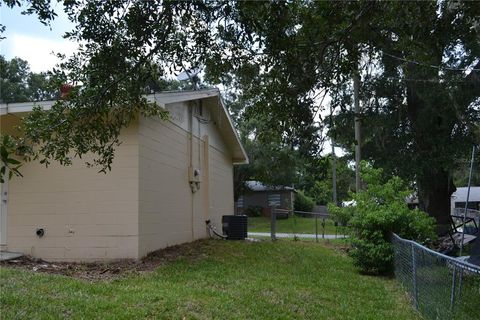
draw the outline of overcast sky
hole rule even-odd
[[[28,61],[32,71],[37,72],[51,70],[59,60],[51,52],[69,54],[71,54],[77,47],[75,43],[66,40],[62,38],[63,33],[74,28],[65,15],[62,10],[57,10],[58,17],[52,22],[50,27],[44,25],[40,23],[36,15],[21,15],[23,9],[18,7],[11,9],[3,5],[0,8],[0,18],[1,22],[6,28],[4,35],[6,39],[0,41],[0,53],[8,60],[18,57]],[[53,6],[60,5],[55,2],[51,2]]]

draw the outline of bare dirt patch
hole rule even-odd
[[[0,262],[0,267],[6,267],[22,269],[37,272],[62,275],[92,281],[111,280],[128,275],[146,272],[150,272],[161,266],[175,261],[181,259],[185,259],[192,262],[200,260],[208,256],[208,248],[212,245],[212,241],[206,240],[200,240],[190,243],[172,246],[153,252],[149,254],[141,260],[119,260],[108,262],[88,263],[66,262],[50,262],[28,256],[24,256],[19,258]]]
[[[333,241],[326,240],[321,244],[328,248],[333,250],[343,255],[347,255],[351,248],[350,244],[346,243],[333,242]]]

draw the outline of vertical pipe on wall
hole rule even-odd
[[[210,218],[210,190],[209,175],[210,177],[209,168],[209,147],[210,145],[209,140],[209,136],[204,134],[203,138],[204,144],[204,155],[203,176],[203,180],[202,185],[203,183],[204,197],[204,210],[205,220],[211,219]]]
[[[188,143],[189,155],[189,166],[188,170],[193,167],[193,105],[191,102],[188,107],[188,135],[189,139]],[[192,191],[190,195],[191,215],[190,224],[191,222],[191,230],[192,242],[195,238],[194,231],[194,193],[192,188]],[[189,181],[190,186],[191,188],[191,181]],[[190,180],[190,177],[188,177],[188,180]]]
[[[198,135],[198,169],[202,170],[201,151],[200,153],[202,141],[201,140],[202,135],[201,130],[202,128],[201,124],[202,124],[197,117]],[[203,108],[202,100],[199,100],[198,103],[199,108]]]

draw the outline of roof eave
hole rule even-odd
[[[219,90],[218,93],[218,98],[224,114],[227,119],[230,129],[234,136],[234,138],[238,147],[239,154],[234,155],[233,163],[236,164],[247,164],[249,163],[249,159],[247,154],[242,144],[232,120],[228,111],[225,106],[224,102],[221,96]]]

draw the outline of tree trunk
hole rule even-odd
[[[442,119],[433,115],[429,116],[431,111],[431,105],[429,111],[425,102],[418,93],[421,89],[413,82],[409,82],[407,86],[407,114],[412,126],[412,132],[414,139],[415,152],[412,156],[412,170],[415,170],[418,187],[420,208],[436,219],[437,225],[437,233],[441,235],[445,234],[450,228],[451,224],[450,209],[450,203],[451,195],[456,189],[449,173],[438,160],[443,155],[445,151],[440,143],[448,143],[451,128],[443,126]]]
[[[445,234],[450,228],[451,224],[450,209],[450,200],[452,194],[456,189],[447,171],[442,170],[439,172],[425,172],[420,181],[418,180],[420,208],[436,219],[437,223],[437,233],[441,235]]]

